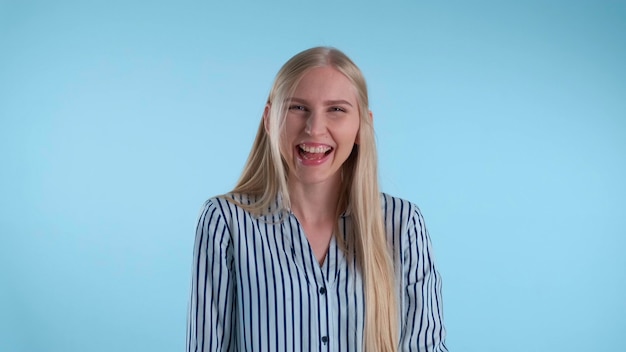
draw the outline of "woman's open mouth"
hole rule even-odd
[[[321,161],[326,157],[331,154],[334,149],[327,145],[298,144],[297,149],[298,154],[303,161]]]

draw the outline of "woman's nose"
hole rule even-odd
[[[319,135],[324,133],[326,129],[324,118],[321,114],[315,112],[311,112],[307,118],[305,128],[305,133],[311,136]]]

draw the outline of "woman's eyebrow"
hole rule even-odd
[[[295,97],[292,97],[285,99],[285,102],[289,103],[290,102],[306,103],[309,103],[304,99],[303,99]]]
[[[351,107],[353,106],[351,103],[346,100],[340,99],[342,100],[330,100],[325,102],[326,105],[347,105]]]
[[[328,100],[323,103],[326,105],[347,105],[351,107],[353,107],[353,105],[349,102],[348,101],[343,99],[338,99],[340,100]],[[308,104],[308,101],[305,99],[295,97],[291,97],[291,98],[286,99],[286,102],[296,102],[301,103]]]

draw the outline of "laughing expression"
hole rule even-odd
[[[281,154],[289,165],[289,174],[290,184],[308,185],[325,183],[329,185],[337,185],[341,179],[340,173],[341,167],[349,156],[357,140],[360,121],[358,103],[354,86],[343,74],[331,67],[313,68],[303,76],[292,97],[288,98],[287,104],[288,108],[281,145]]]

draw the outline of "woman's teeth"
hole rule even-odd
[[[314,146],[316,147],[304,145],[299,145],[299,148],[303,151],[309,153],[314,153],[316,154],[325,153],[331,150],[332,148],[328,146]]]

